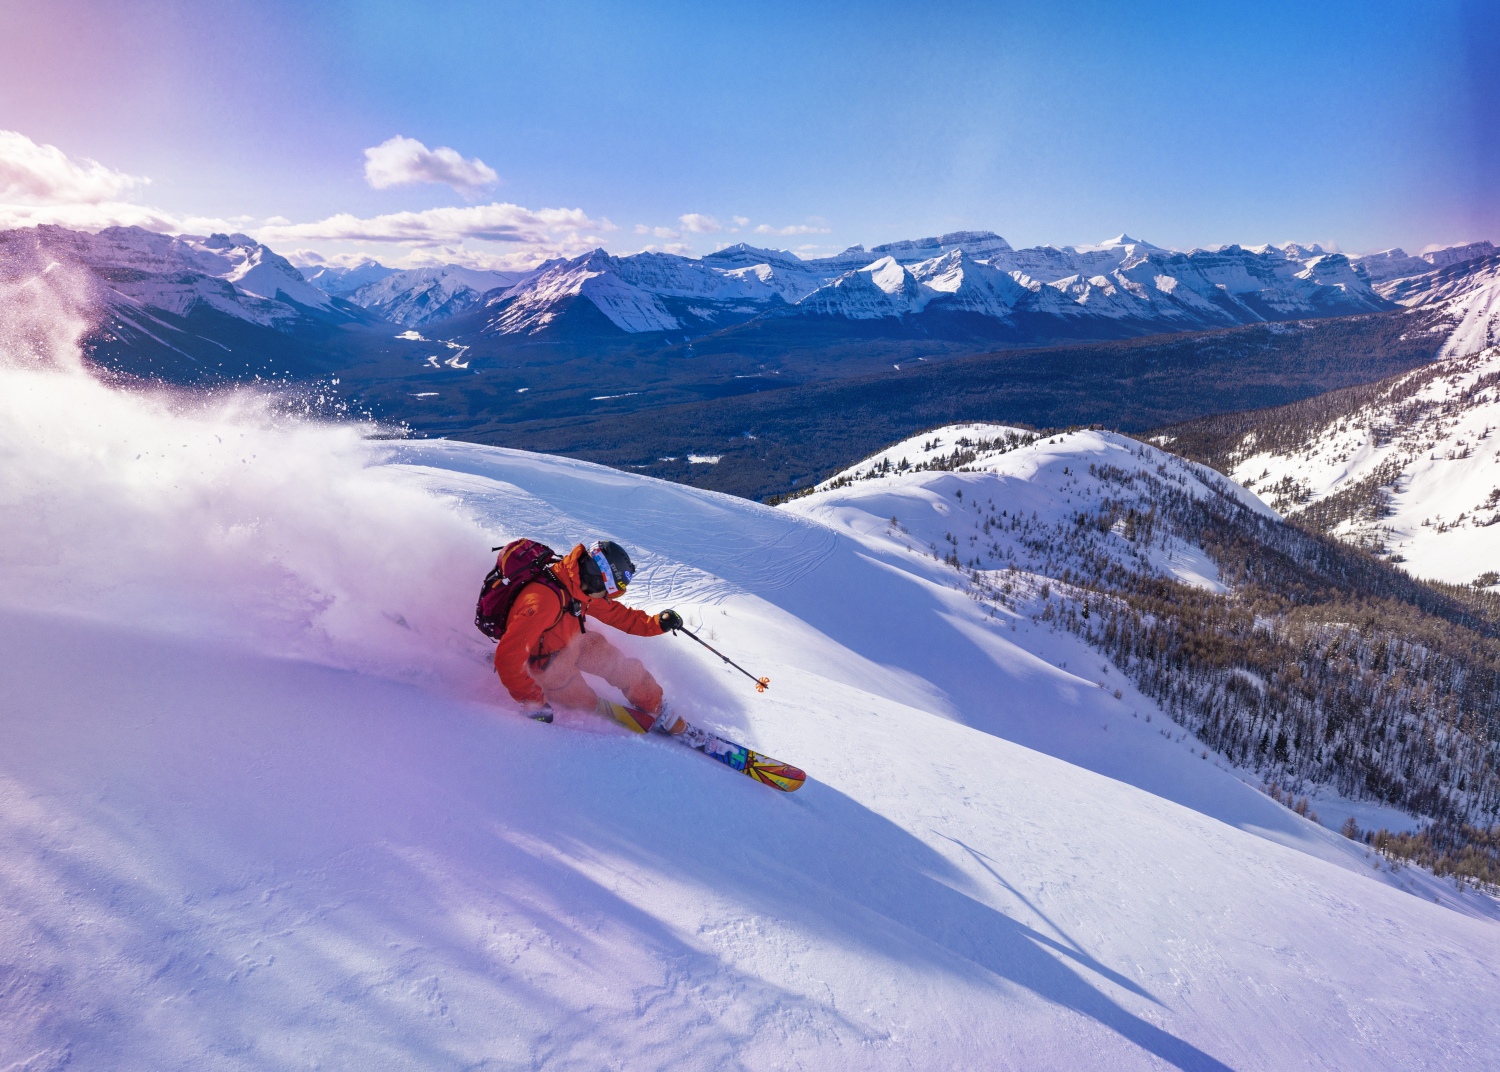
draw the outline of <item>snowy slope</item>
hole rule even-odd
[[[76,372],[78,327],[56,316],[43,325],[51,355],[7,345],[10,367],[0,371],[0,606],[0,981],[0,1067],[145,1069],[342,1068],[743,1068],[1482,1069],[1496,1052],[1500,938],[1490,902],[1373,867],[1360,848],[1284,809],[1158,728],[1141,696],[1098,689],[1099,660],[1069,636],[979,608],[917,540],[951,522],[950,485],[1005,496],[1015,510],[1066,510],[1081,458],[1134,456],[1112,436],[1076,437],[1003,453],[991,473],[928,472],[854,483],[781,510],[563,459],[456,443],[364,440],[358,428],[298,424],[250,394],[195,403],[111,391]],[[500,693],[469,611],[492,544],[524,532],[563,545],[598,534],[621,540],[644,568],[630,596],[644,607],[677,606],[704,635],[772,679],[763,697],[685,640],[624,638],[695,718],[809,770],[809,785],[787,798],[676,746],[569,713],[549,727],[521,720]],[[1189,555],[1172,565],[1214,582]]]
[[[1466,584],[1500,566],[1500,347],[1476,355],[1448,358],[1392,380],[1289,437],[1251,431],[1230,447],[1234,478],[1259,492],[1290,516],[1313,516],[1341,505],[1328,519],[1332,535],[1388,553],[1416,576]]]
[[[1476,353],[1500,342],[1500,253],[1445,265],[1427,273],[1396,279],[1381,285],[1381,291],[1392,300],[1409,308],[1434,315],[1448,336],[1442,352],[1446,355],[1464,355]]]

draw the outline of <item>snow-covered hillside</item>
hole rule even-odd
[[[282,1068],[739,1068],[1484,1069],[1500,1044],[1491,1006],[1500,978],[1500,932],[1491,901],[1373,861],[1362,847],[1281,807],[1200,749],[1072,632],[975,598],[929,547],[978,494],[1020,517],[1067,512],[1085,492],[1079,465],[1173,465],[1106,435],[1003,447],[1004,472],[884,474],[777,509],[573,461],[464,444],[364,439],[360,427],[302,424],[253,394],[204,400],[114,392],[78,371],[80,324],[36,299],[5,323],[0,381],[0,661],[0,1067],[132,1070]],[[625,639],[693,718],[809,770],[810,783],[793,797],[777,794],[675,745],[576,714],[547,726],[523,720],[503,697],[469,618],[491,545],[524,532],[561,546],[599,535],[620,540],[644,567],[631,601],[680,608],[693,628],[772,680],[763,696],[684,639]],[[1205,586],[1218,582],[1193,548],[1167,547],[1160,565]],[[1180,462],[1172,475],[1218,495],[1234,489]]]
[[[1401,305],[1429,313],[1435,318],[1438,328],[1448,335],[1442,351],[1446,355],[1461,356],[1476,353],[1500,342],[1500,256],[1491,249],[1488,255],[1475,259],[1446,263],[1428,272],[1393,279],[1378,286],[1381,292]]]
[[[928,555],[957,571],[957,584],[1001,620],[1017,610],[1086,639],[1220,758],[1275,783],[1317,796],[1336,789],[1357,799],[1385,801],[1446,822],[1469,822],[1486,829],[1500,819],[1500,750],[1483,727],[1500,700],[1494,645],[1481,633],[1453,634],[1472,618],[1463,605],[1447,606],[1399,572],[1327,546],[1282,522],[1262,501],[1219,473],[1110,432],[1075,432],[1045,437],[995,425],[951,427],[897,444],[788,504],[835,527],[852,526],[877,546]],[[1419,672],[1427,688],[1415,695],[1402,682]]]
[[[1245,486],[1253,489],[1284,513],[1345,540],[1385,553],[1414,575],[1464,585],[1490,573],[1489,585],[1500,583],[1500,492],[1500,347],[1447,359],[1369,387],[1353,389],[1252,417],[1219,437],[1215,460]]]

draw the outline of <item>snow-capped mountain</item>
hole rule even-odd
[[[952,232],[941,236],[894,242],[873,247],[869,252],[870,257],[877,258],[891,256],[903,264],[929,260],[947,253],[961,252],[974,259],[988,261],[996,257],[1013,253],[1012,247],[1003,237],[987,231]],[[860,247],[854,247],[842,256],[861,258]]]
[[[450,265],[398,271],[391,271],[354,289],[345,295],[352,302],[396,324],[411,328],[458,315],[477,305],[486,293],[513,286],[531,273],[511,271],[479,270]]]
[[[1369,278],[1374,283],[1426,273],[1452,265],[1495,255],[1498,251],[1488,240],[1474,243],[1444,248],[1414,256],[1399,248],[1395,248],[1357,257],[1355,261],[1364,267]]]
[[[741,269],[725,268],[670,254],[646,253],[616,258],[600,249],[573,259],[545,265],[532,276],[504,292],[487,297],[488,317],[481,332],[502,335],[534,335],[558,324],[571,309],[577,316],[580,301],[620,332],[635,334],[674,331],[686,324],[747,319],[782,301],[780,288],[774,280],[798,293],[802,283],[785,281],[786,263],[760,262]]]
[[[848,271],[797,302],[799,310],[807,313],[840,316],[854,321],[905,316],[921,312],[935,292],[919,282],[914,272],[899,263],[894,256],[887,255],[862,268]]]
[[[1290,518],[1398,561],[1415,576],[1468,585],[1487,575],[1484,588],[1500,583],[1500,349],[1500,346],[1482,352],[1448,357],[1415,371],[1371,385],[1336,392],[1280,409],[1204,420],[1165,432],[1163,443],[1215,464]]]
[[[1127,624],[1107,599],[1059,575],[1095,551],[1185,597],[1156,605],[1160,618],[1236,584],[1187,525],[1192,503],[1277,531],[1251,497],[1209,473],[1123,438],[1091,432],[1036,442],[1009,428],[945,429],[892,449],[891,468],[778,509],[556,457],[455,442],[369,440],[360,427],[268,418],[251,395],[180,409],[70,372],[0,368],[0,504],[16,517],[0,559],[0,834],[1,1066],[35,1069],[292,1068],[1089,1068],[1272,1072],[1311,1065],[1342,1070],[1483,1069],[1500,1046],[1493,1004],[1500,935],[1494,902],[1334,832],[1346,815],[1366,827],[1412,821],[1391,806],[1323,791],[1320,826],[1255,787],[1254,764],[1194,736],[1135,661],[1104,654],[1082,625]],[[699,634],[772,681],[761,695],[686,638],[607,636],[652,667],[683,714],[809,771],[807,787],[785,798],[666,740],[565,710],[551,726],[525,720],[501,694],[469,609],[495,544],[525,534],[561,547],[600,536],[620,540],[643,567],[627,598],[650,610],[676,606]],[[1250,671],[1228,686],[1243,705],[1284,682]]]
[[[664,253],[614,255],[598,250],[517,274],[448,266],[394,272],[372,261],[344,268],[294,269],[284,258],[244,235],[166,236],[136,228],[113,228],[94,234],[44,226],[0,235],[0,268],[55,258],[84,269],[108,311],[98,350],[114,368],[169,379],[328,374],[380,352],[373,332],[342,332],[337,356],[326,345],[337,325],[415,327],[484,358],[512,342],[588,343],[576,356],[596,355],[600,346],[652,351],[714,334],[697,352],[743,356],[794,353],[824,376],[851,360],[850,340],[892,339],[948,354],[987,348],[1106,339],[1408,308],[1419,315],[1419,329],[1449,332],[1448,353],[1473,352],[1494,340],[1500,309],[1495,263],[1483,243],[1408,258],[1399,251],[1359,259],[1296,244],[1171,252],[1123,234],[1097,245],[1017,249],[991,232],[960,232],[812,258],[739,244],[696,259]],[[709,379],[728,370],[701,366]],[[252,341],[245,331],[275,333]],[[1372,286],[1369,264],[1382,278]]]
[[[972,255],[962,249],[957,249],[919,263],[910,273],[930,300],[938,302],[942,308],[1001,319],[1008,317],[1017,306],[1032,297],[1032,291],[1012,274]]]
[[[1049,245],[1000,252],[986,260],[1002,270],[1021,273],[1040,282],[1052,282],[1073,275],[1088,277],[1112,271],[1128,258],[1155,252],[1167,252],[1149,243],[1139,241],[1123,233],[1096,245],[1054,247]]]
[[[315,286],[332,296],[346,297],[365,285],[376,282],[394,274],[397,270],[368,259],[353,265],[331,265],[323,264],[304,266],[301,270],[305,278]]]
[[[68,274],[81,311],[93,324],[90,349],[96,359],[120,372],[180,382],[273,375],[308,376],[325,371],[323,344],[331,330],[368,318],[362,311],[312,285],[284,258],[246,235],[170,236],[136,227],[112,227],[93,234],[49,225],[0,232],[0,277],[19,278],[54,265]]]
[[[246,235],[170,236],[136,227],[111,227],[95,234],[47,225],[0,232],[0,258],[8,267],[51,259],[86,270],[98,284],[98,296],[123,322],[150,321],[163,312],[184,318],[201,307],[262,326],[281,327],[310,315],[340,316],[330,296],[307,281],[287,260]]]
[[[761,315],[818,317],[865,322],[890,321],[895,330],[934,323],[940,313],[966,312],[991,322],[996,337],[1009,340],[1127,336],[1149,332],[1223,327],[1262,321],[1351,314],[1393,308],[1345,256],[1297,247],[1250,249],[1234,246],[1176,254],[1123,235],[1097,246],[1017,249],[990,232],[961,232],[806,260],[741,244],[695,260],[659,253],[614,257],[600,250],[557,264],[487,301],[490,314],[479,335],[532,335],[565,325],[564,312],[582,298],[622,334],[711,331]]]

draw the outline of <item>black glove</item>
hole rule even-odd
[[[684,622],[681,616],[675,610],[669,609],[661,612],[657,617],[658,624],[664,632],[677,630],[684,627]]]
[[[527,709],[526,713],[528,717],[534,720],[545,723],[552,723],[554,719],[554,713],[550,704],[544,704],[540,707]]]

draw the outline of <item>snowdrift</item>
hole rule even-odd
[[[8,296],[0,392],[0,978],[0,1069],[746,1068],[1482,1069],[1496,1052],[1500,933],[1482,901],[1372,864],[1360,848],[1287,811],[1200,755],[1139,695],[1099,688],[1100,660],[1072,637],[986,611],[949,583],[950,568],[913,543],[942,524],[955,481],[1030,511],[1057,499],[1079,458],[1126,450],[1107,436],[1027,447],[1009,473],[921,473],[817,495],[786,511],[563,459],[458,444],[368,440],[365,428],[304,423],[251,393],[192,399],[114,391],[82,375],[75,352],[82,321],[42,284]],[[683,640],[624,638],[697,721],[809,770],[809,785],[788,798],[683,749],[577,714],[546,727],[517,718],[495,681],[469,609],[492,545],[523,532],[560,545],[595,536],[620,540],[644,568],[630,596],[651,610],[668,605],[773,682],[763,697]]]

